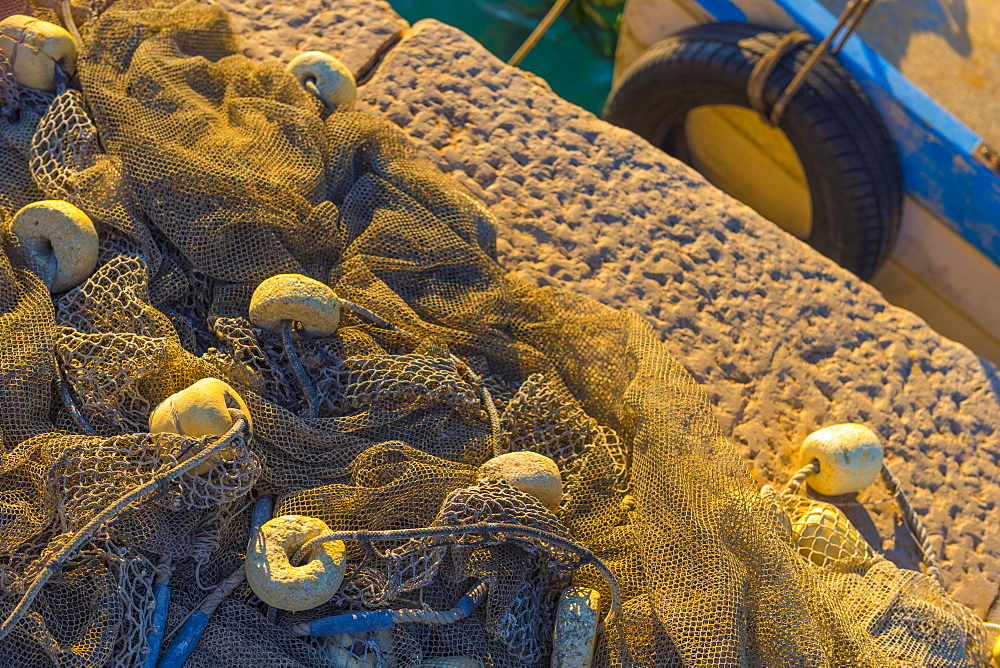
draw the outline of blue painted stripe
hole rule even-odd
[[[170,599],[170,589],[168,584],[157,584],[154,590],[154,598],[155,602],[152,623],[148,638],[149,654],[142,668],[155,668],[156,666],[165,633]]]
[[[840,54],[849,68],[860,74],[859,80],[869,80],[897,99],[901,107],[911,111],[931,129],[935,129],[950,140],[960,150],[969,154],[981,138],[915,85],[890,63],[863,42],[857,34],[853,34],[845,43]],[[824,37],[834,28],[837,18],[816,0],[773,0],[818,41]]]
[[[194,611],[184,624],[158,664],[158,668],[180,668],[189,657],[201,638],[209,623],[209,617],[201,611]]]
[[[723,22],[747,22],[748,18],[744,12],[728,0],[698,0],[698,4],[718,21]]]
[[[316,637],[322,637],[346,633],[374,632],[394,628],[391,610],[377,610],[331,616],[315,620],[309,623],[309,635]]]
[[[979,136],[911,82],[897,69],[853,34],[840,52],[839,60],[857,80],[885,120],[896,145],[902,163],[904,186],[909,194],[952,227],[996,263],[1000,261],[1000,178],[975,160],[972,153],[981,140]],[[773,0],[818,41],[834,27],[836,18],[816,0]]]

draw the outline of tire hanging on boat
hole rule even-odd
[[[897,234],[901,214],[903,189],[898,157],[885,125],[863,92],[833,56],[824,53],[790,101],[777,127],[785,134],[801,163],[812,203],[811,229],[804,241],[864,279],[869,279],[887,256]],[[653,45],[632,64],[610,96],[604,114],[609,122],[633,131],[670,154],[691,164],[692,156],[686,132],[688,113],[705,105],[732,105],[752,109],[747,90],[750,76],[759,60],[776,46],[785,34],[746,23],[711,23],[690,28]],[[816,46],[810,41],[782,56],[764,88],[763,102],[769,110]]]

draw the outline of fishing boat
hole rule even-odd
[[[604,113],[609,121],[630,129],[702,172],[710,181],[867,280],[894,303],[915,312],[938,331],[969,346],[982,357],[1000,363],[1000,168],[996,150],[1000,142],[1000,6],[993,0],[926,0],[919,2],[878,2],[870,0],[627,0],[617,49],[614,86]]]

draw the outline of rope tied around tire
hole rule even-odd
[[[787,218],[776,222],[819,251],[867,281],[887,258],[898,234],[904,191],[896,147],[883,118],[855,79],[836,58],[822,57],[809,63],[807,92],[775,103],[789,83],[804,77],[802,68],[814,53],[815,44],[789,58],[801,38],[755,24],[720,22],[693,26],[652,45],[626,70],[610,96],[605,111],[606,121],[633,131],[671,155],[712,176],[714,169],[725,166],[729,171],[714,174],[730,195],[749,197],[751,208],[765,206]],[[761,183],[756,161],[735,160],[729,140],[749,140],[761,133],[755,155],[763,155],[795,185],[795,202],[773,202],[774,189]],[[790,148],[780,142],[772,146],[765,130],[782,133]],[[732,116],[727,107],[745,108],[748,114]],[[714,121],[725,134],[711,133],[705,128]],[[792,150],[798,162],[786,160]]]
[[[852,0],[845,7],[834,26],[824,39],[820,42],[776,100],[769,111],[763,98],[767,83],[782,59],[798,47],[810,41],[809,35],[802,31],[793,31],[785,34],[775,47],[760,59],[750,75],[747,86],[747,95],[751,106],[771,127],[778,127],[790,101],[801,87],[822,56],[828,51],[834,55],[839,52],[869,9],[878,0]]]
[[[781,117],[774,114],[774,108],[769,112],[763,97],[766,85],[780,62],[786,55],[807,42],[811,41],[811,37],[803,31],[793,31],[784,35],[778,43],[759,60],[750,75],[747,86],[747,95],[751,108],[755,111],[770,125],[775,127],[780,123]]]

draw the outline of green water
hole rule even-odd
[[[456,27],[473,37],[504,61],[509,59],[542,18],[550,6],[543,0],[389,0],[397,12],[410,23],[425,18],[433,18]],[[590,45],[582,31],[575,29],[565,14],[555,22],[532,52],[521,62],[520,67],[545,79],[556,94],[599,115],[610,89],[613,65],[612,57],[599,55]],[[603,35],[607,43],[609,35]]]

